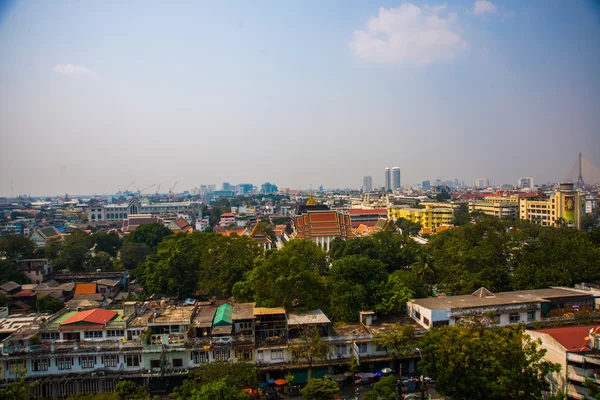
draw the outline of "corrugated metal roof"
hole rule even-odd
[[[224,304],[217,308],[213,322],[213,326],[221,326],[232,325],[232,321],[233,307],[229,304]]]

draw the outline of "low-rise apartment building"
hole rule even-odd
[[[521,198],[519,202],[519,216],[521,220],[527,220],[541,224],[543,226],[556,226],[561,223],[581,230],[581,217],[584,213],[585,207],[585,197],[578,191],[574,189],[573,183],[561,183],[558,190],[547,199],[542,200],[540,199],[534,200],[525,198]]]
[[[180,381],[193,369],[210,362],[221,361],[237,363],[242,362],[257,365],[266,379],[283,377],[291,372],[300,383],[308,379],[308,363],[293,352],[293,346],[301,341],[301,334],[306,327],[315,327],[322,340],[329,344],[329,353],[326,358],[313,361],[314,376],[319,377],[345,367],[354,348],[362,364],[375,371],[390,366],[391,360],[385,349],[373,344],[374,334],[395,328],[394,322],[373,324],[373,312],[361,312],[361,323],[334,326],[320,310],[301,312],[287,312],[282,308],[269,308],[255,307],[254,303],[212,305],[196,303],[192,305],[170,305],[163,301],[159,303],[125,303],[122,309],[92,309],[84,311],[65,309],[51,316],[27,316],[27,320],[5,332],[2,342],[0,366],[0,386],[15,382],[24,372],[26,380],[41,382],[35,389],[37,398],[63,398],[79,393],[99,393],[112,391],[119,379],[128,379],[147,387],[154,387]],[[403,371],[414,371],[417,354],[410,354],[401,362]]]
[[[388,206],[388,218],[394,221],[396,221],[401,218],[420,224],[422,228],[434,232],[441,227],[451,225],[454,218],[454,209],[443,207],[445,208],[434,207],[430,205],[426,205],[425,208],[414,208],[402,206]]]

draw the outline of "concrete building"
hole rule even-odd
[[[363,181],[363,191],[367,192],[371,192],[373,190],[372,177],[373,176],[364,176]]]
[[[393,191],[400,190],[401,188],[401,172],[399,167],[393,167],[392,170],[392,189]]]
[[[32,283],[42,283],[44,279],[48,274],[52,273],[52,265],[50,260],[43,258],[38,259],[23,259],[19,261],[19,270],[24,273],[27,279]]]
[[[483,201],[469,201],[469,212],[473,213],[477,211],[497,218],[513,220],[519,218],[519,205],[517,196],[514,199],[494,197],[496,198],[487,198]]]
[[[493,293],[483,287],[470,295],[452,296],[418,299],[409,301],[407,305],[408,315],[426,329],[433,327],[448,325],[453,325],[461,319],[474,315],[485,315],[493,312],[497,326],[504,326],[515,323],[530,323],[539,320],[552,309],[569,307],[573,305],[595,307],[595,299],[593,294],[573,289],[563,288],[555,288]]]
[[[428,190],[431,189],[431,182],[428,180],[426,180],[422,182],[422,187],[424,190]]]
[[[561,365],[561,370],[552,374],[548,377],[551,383],[551,390],[550,394],[555,395],[560,391],[566,394],[566,398],[570,400],[579,399],[593,399],[589,394],[589,389],[582,385],[586,379],[600,384],[600,341],[598,335],[598,326],[593,326],[579,326],[552,328],[540,330],[528,330],[524,331],[534,340],[539,339],[542,343],[542,347],[547,350],[544,359]]]
[[[518,179],[517,184],[517,188],[520,189],[527,189],[534,190],[535,188],[534,182],[534,178],[532,177],[522,177]]]
[[[141,201],[138,197],[131,199],[127,204],[110,204],[99,206],[92,206],[88,211],[89,222],[113,222],[125,220],[129,215],[148,214],[153,216],[170,217],[176,218],[180,214],[188,215],[194,219],[202,219],[202,204],[198,202],[161,202],[155,203],[145,196]]]
[[[581,216],[584,212],[585,202],[585,197],[579,192],[575,190],[573,183],[560,183],[558,190],[547,199],[543,200],[533,200],[522,197],[519,201],[519,217],[523,220],[529,220],[540,224],[544,226],[555,226],[559,223],[563,223],[569,226],[581,229]]]
[[[388,192],[392,190],[392,181],[391,172],[390,168],[385,168],[384,173],[384,189],[387,193]]]
[[[57,231],[55,227],[51,226],[49,227],[39,228],[34,230],[30,238],[35,244],[39,248],[44,248],[50,241],[55,240],[62,241],[63,239],[62,235]]]
[[[388,219],[395,221],[401,218],[420,224],[422,228],[430,230],[434,232],[442,226],[451,225],[454,217],[454,210],[451,208],[438,208],[430,205],[426,205],[425,209],[400,206],[389,206],[387,210],[388,212]]]

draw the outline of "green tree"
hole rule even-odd
[[[105,232],[100,232],[92,234],[92,239],[95,244],[95,253],[104,252],[114,258],[121,247],[122,241],[119,237],[115,230],[107,233]]]
[[[240,389],[230,385],[230,384],[227,378],[223,378],[218,381],[205,384],[193,392],[190,398],[192,400],[213,400],[217,399],[222,400],[250,400],[251,396]]]
[[[125,380],[117,383],[114,390],[114,400],[149,400],[150,396],[143,387],[136,384],[132,381]]]
[[[172,235],[172,231],[161,224],[155,223],[145,224],[139,226],[130,233],[124,238],[123,243],[142,243],[155,250],[164,238]]]
[[[423,250],[417,257],[416,262],[412,266],[412,270],[416,277],[422,282],[426,283],[430,281],[434,276],[434,272],[432,268],[432,260],[430,255],[427,250]]]
[[[252,292],[257,305],[269,307],[283,306],[289,308],[294,305],[300,305],[307,308],[323,308],[327,306],[326,287],[326,279],[321,275],[327,268],[326,253],[311,241],[294,240],[289,242],[283,249],[267,251],[264,255],[256,259],[255,266],[247,275],[248,285],[237,285],[233,295],[247,296],[248,292]]]
[[[547,374],[560,371],[560,365],[543,360],[546,349],[540,348],[541,342],[531,340],[522,327],[514,328],[487,327],[479,323],[469,323],[435,328],[426,332],[420,344],[423,356],[418,366],[422,373],[435,379],[437,393],[459,400],[476,398],[484,400],[509,399],[542,399],[543,393],[551,389]]]
[[[402,230],[402,234],[405,236],[414,236],[418,235],[418,234],[421,229],[421,225],[402,218],[398,218],[398,220],[394,223]]]
[[[9,260],[4,260],[0,259],[0,284],[10,281],[17,283],[23,284],[28,282],[28,281],[23,272],[20,271],[18,265],[15,261]]]
[[[35,250],[35,244],[30,239],[20,235],[8,235],[6,236],[0,237],[0,257],[3,256],[9,260],[17,261],[24,258],[30,258],[34,256]]]
[[[319,361],[327,358],[329,351],[329,344],[321,340],[321,338],[318,327],[313,325],[309,325],[302,328],[298,338],[289,341],[288,350],[293,357],[301,361],[305,361],[308,365],[308,375],[311,379],[313,375],[313,365]]]
[[[413,291],[400,273],[404,271],[396,271],[388,276],[387,281],[381,289],[381,298],[374,306],[374,308],[378,313],[387,314],[404,312],[408,301],[414,298],[414,293]]]
[[[258,370],[255,366],[245,363],[214,362],[206,364],[199,368],[191,370],[187,378],[182,385],[176,388],[170,396],[172,400],[186,400],[190,398],[195,391],[199,390],[201,386],[213,383],[218,382],[222,379],[226,378],[229,385],[239,391],[245,388],[256,388],[258,385]]]
[[[374,336],[373,341],[375,344],[386,349],[386,353],[394,359],[392,364],[394,371],[396,368],[398,359],[404,355],[412,353],[415,346],[414,333],[414,327],[409,324],[397,324],[393,329],[383,333],[379,333]]]
[[[310,379],[305,387],[301,391],[302,396],[306,399],[311,400],[332,400],[335,396],[340,390],[338,386],[334,381],[327,379]]]
[[[391,375],[382,378],[377,382],[373,385],[373,390],[365,394],[364,400],[395,400],[398,395],[396,390],[397,386],[397,380],[396,376]]]
[[[357,321],[359,311],[381,307],[381,301],[386,293],[386,286],[381,284],[388,281],[388,275],[384,264],[379,260],[374,260],[364,256],[357,256],[353,255],[334,261],[331,268],[329,276],[332,289],[330,300],[330,311],[336,319],[343,321]]]
[[[512,279],[512,287],[517,290],[542,288],[550,286],[571,286],[576,283],[583,282],[592,282],[600,278],[600,249],[591,242],[588,234],[574,229],[566,228],[544,228],[538,239],[531,240],[515,253],[515,267]]]
[[[7,400],[34,400],[37,398],[33,394],[33,389],[40,383],[36,381],[32,383],[25,383],[24,372],[17,383],[15,382],[8,386],[4,388],[0,388],[0,399]]]
[[[38,312],[42,313],[46,313],[53,314],[59,311],[64,308],[65,304],[61,300],[52,298],[48,296],[37,300],[37,308]]]
[[[142,243],[130,242],[123,244],[119,252],[119,257],[122,263],[124,268],[129,269],[133,269],[137,268],[140,264],[144,262],[148,256],[153,252],[146,244]]]
[[[101,251],[96,253],[93,257],[90,258],[87,265],[87,269],[91,271],[95,271],[99,269],[103,271],[110,271],[114,269],[114,265],[110,255],[105,252]]]

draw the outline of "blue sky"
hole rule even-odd
[[[372,175],[374,184],[382,185],[384,167],[400,166],[404,183],[457,178],[469,181],[487,176],[495,183],[515,183],[519,176],[534,176],[538,183],[565,179],[579,153],[600,167],[600,3],[591,1],[460,1],[436,2],[293,1],[187,2],[125,1],[0,1],[0,135],[3,150],[0,159],[0,195],[10,195],[13,180],[16,194],[111,193],[133,180],[141,187],[161,182],[165,188],[177,181],[179,190],[210,183],[273,182],[282,187],[360,187],[363,175]]]

